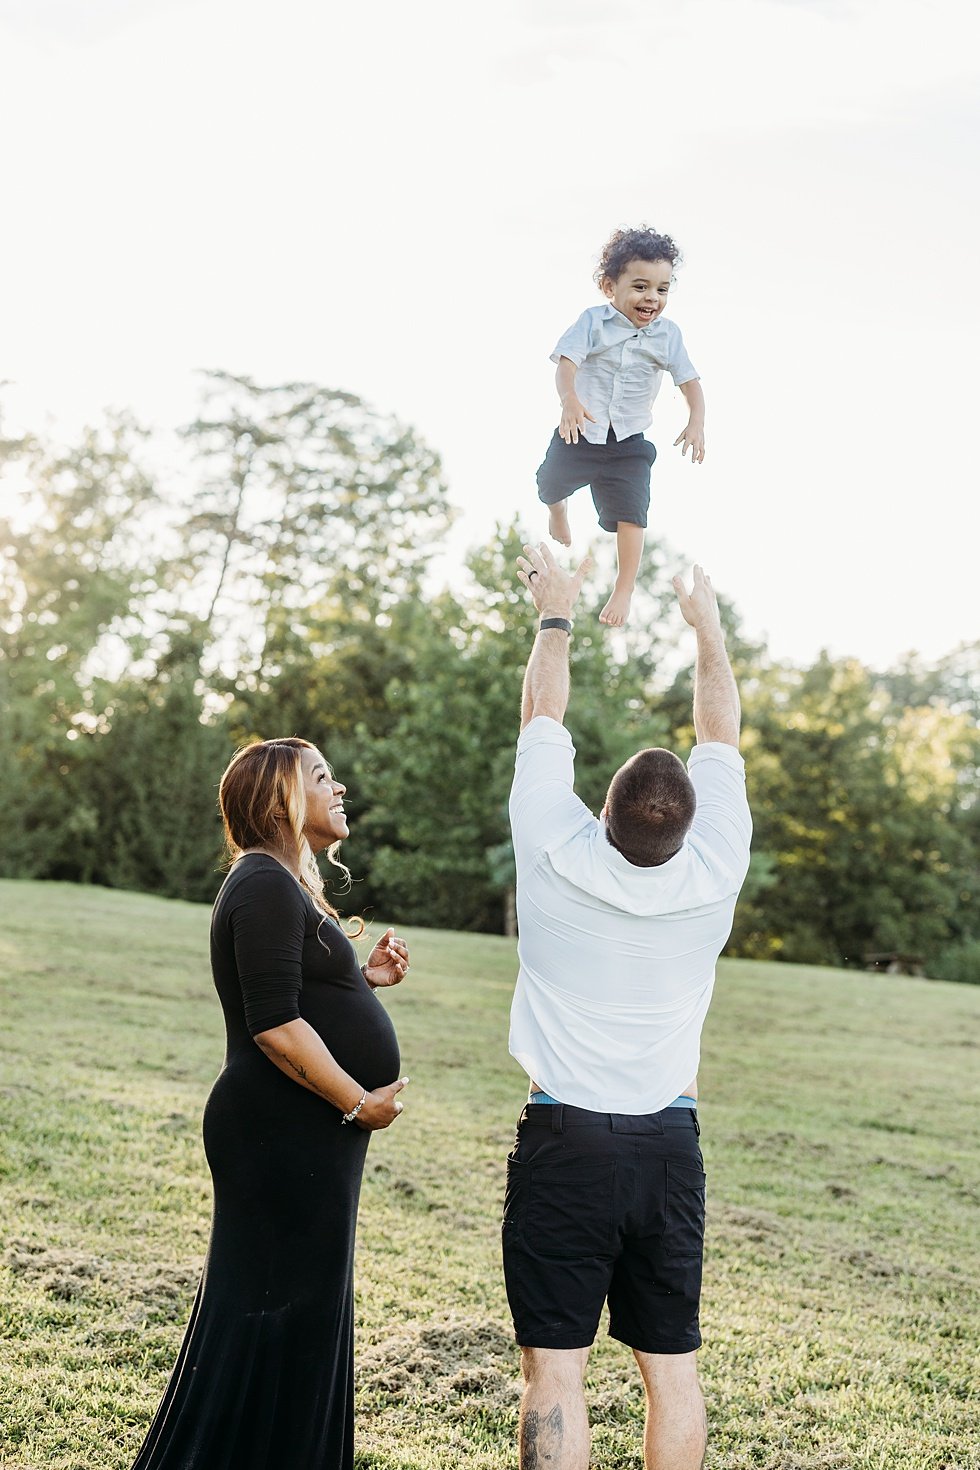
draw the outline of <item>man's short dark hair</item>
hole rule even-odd
[[[650,867],[662,864],[679,850],[694,818],[696,803],[695,792],[686,768],[676,755],[662,747],[641,750],[624,764],[611,780],[606,801],[605,821],[608,840],[629,862],[638,867]]]

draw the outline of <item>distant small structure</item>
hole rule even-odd
[[[924,957],[897,952],[865,954],[864,961],[867,970],[880,973],[924,976]]]

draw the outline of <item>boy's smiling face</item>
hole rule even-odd
[[[649,325],[665,310],[673,272],[672,264],[669,260],[646,261],[637,259],[629,262],[615,281],[603,276],[601,290],[617,310],[639,329]]]

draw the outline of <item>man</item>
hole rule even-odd
[[[520,968],[511,1016],[510,1050],[532,1080],[510,1159],[502,1233],[505,1277],[525,1379],[520,1428],[520,1470],[587,1470],[590,1437],[582,1383],[603,1306],[608,1299],[611,1335],[633,1349],[647,1393],[646,1470],[700,1470],[707,1430],[696,1366],[704,1213],[704,1177],[696,1107],[700,1034],[712,993],[716,960],[731,930],[736,898],[748,868],[751,825],[738,746],[740,708],[711,582],[697,566],[691,593],[675,578],[679,607],[697,638],[694,709],[697,744],[686,767],[668,750],[641,750],[614,775],[598,821],[574,794],[574,747],[562,723],[568,700],[571,617],[589,562],[570,576],[543,545],[518,559],[519,575],[542,617],[524,681],[522,721],[510,807],[516,861]]]

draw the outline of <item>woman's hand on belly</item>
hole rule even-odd
[[[377,1089],[367,1094],[363,1104],[354,1121],[363,1129],[373,1131],[386,1128],[399,1116],[403,1109],[403,1102],[396,1096],[406,1085],[410,1079],[406,1077],[397,1080],[385,1087]]]

